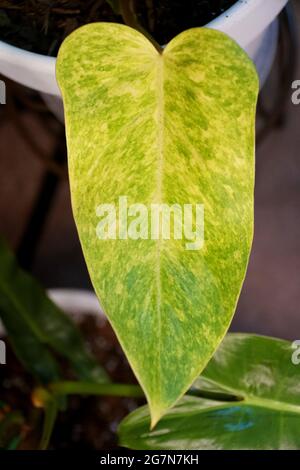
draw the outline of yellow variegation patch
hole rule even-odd
[[[149,402],[153,425],[180,398],[206,365],[225,334],[232,318],[245,274],[253,235],[254,141],[254,129],[258,82],[254,66],[237,44],[220,32],[201,28],[191,29],[174,38],[160,55],[154,47],[142,34],[126,26],[109,23],[99,23],[82,27],[68,37],[60,50],[57,66],[57,76],[64,100],[71,189],[73,210],[86,261],[95,290]],[[118,208],[120,196],[126,196],[129,205],[138,203],[150,208],[152,204],[203,204],[205,212],[205,242],[201,250],[186,250],[187,237],[181,239],[98,239],[99,208],[100,204],[113,204]]]

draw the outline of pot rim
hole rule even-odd
[[[205,27],[214,28],[227,34],[237,42],[249,55],[253,61],[263,39],[264,34],[268,29],[279,13],[289,0],[237,0],[235,4],[212,21]],[[60,98],[61,94],[56,78],[56,58],[27,51],[0,41],[0,70],[3,75],[23,85],[40,92],[44,95],[48,95]]]
[[[96,295],[93,290],[84,289],[64,288],[52,288],[47,290],[47,293],[50,299],[65,312],[75,316],[89,314],[105,316],[104,312]]]
[[[245,45],[253,40],[269,25],[288,2],[290,0],[272,0],[272,4],[263,0],[238,0],[232,6],[205,26],[213,29],[217,29],[226,33],[237,40],[237,36],[241,36],[241,31],[240,22],[250,15],[250,19],[254,20],[254,27],[242,31],[243,39],[239,40],[240,45]],[[0,39],[0,53],[5,50],[17,59],[21,56],[32,62],[33,69],[36,63],[48,68],[51,74],[57,58],[29,51],[10,44]],[[257,17],[257,10],[259,7],[260,13]],[[272,12],[270,16],[270,8]]]
[[[106,317],[101,307],[96,295],[92,290],[67,288],[51,288],[46,291],[50,299],[63,311],[68,315],[76,319],[75,317],[90,314],[100,316],[101,318],[106,319]],[[6,336],[5,328],[0,320],[0,336]]]

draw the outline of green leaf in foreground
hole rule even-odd
[[[18,357],[27,369],[44,383],[56,381],[60,378],[57,362],[47,348],[51,348],[70,361],[78,376],[83,379],[102,382],[107,380],[106,374],[86,350],[85,346],[79,331],[73,323],[47,296],[45,292],[35,279],[18,267],[16,260],[3,241],[0,240],[0,316],[10,340]]]
[[[79,28],[66,39],[60,50],[57,65],[57,76],[64,100],[70,179],[73,210],[87,265],[97,294],[148,400],[151,409],[152,425],[182,396],[205,366],[225,334],[231,321],[245,274],[252,240],[253,225],[254,153],[254,127],[258,82],[253,64],[236,43],[220,32],[198,28],[186,31],[172,40],[161,55],[142,34],[124,25],[108,23],[97,23]],[[203,204],[205,211],[205,243],[201,250],[190,251],[186,249],[187,239],[177,240],[150,239],[148,229],[148,239],[98,239],[96,231],[100,219],[96,212],[100,204],[113,204],[118,210],[120,196],[127,197],[128,205],[140,203],[150,211],[152,203],[172,205]],[[140,214],[142,219],[149,222],[149,217]]]
[[[240,397],[241,401],[219,401],[187,396],[182,399],[175,408],[164,417],[153,432],[149,432],[150,415],[147,407],[140,408],[127,417],[121,424],[119,431],[121,445],[136,449],[229,449],[300,449],[300,397],[299,370],[291,361],[292,350],[290,343],[281,340],[244,334],[229,334],[225,339],[200,378],[200,383],[196,383],[193,390],[199,389],[201,382],[211,383],[211,389]]]

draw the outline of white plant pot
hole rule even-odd
[[[106,318],[101,308],[98,300],[96,296],[92,291],[77,289],[51,289],[47,291],[47,292],[52,301],[66,313],[76,320],[76,317],[83,315],[91,314],[99,317]],[[0,337],[6,334],[3,326],[0,321]]]
[[[262,86],[270,70],[276,51],[278,26],[276,18],[289,0],[239,0],[232,7],[206,26],[225,32],[240,44],[256,64]],[[26,51],[0,41],[0,74],[42,93],[48,105],[58,116],[62,119],[62,105],[60,101],[60,92],[56,81],[55,70],[55,58]]]
[[[78,315],[93,314],[91,315],[100,316],[106,318],[101,307],[98,299],[94,292],[92,291],[80,289],[60,289],[50,289],[47,291],[48,295],[53,302],[65,312],[75,317]]]

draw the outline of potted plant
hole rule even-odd
[[[85,348],[78,330],[50,301],[36,283],[17,267],[13,257],[5,247],[1,246],[0,314],[16,354],[38,381],[33,387],[32,401],[46,411],[40,448],[47,447],[57,414],[66,410],[68,395],[107,395],[146,399],[148,405],[127,416],[119,428],[120,444],[137,449],[249,449],[298,448],[299,391],[290,346],[287,342],[249,335],[227,335],[246,272],[253,236],[255,117],[259,84],[255,67],[243,49],[225,33],[207,28],[192,28],[180,33],[163,48],[141,25],[129,2],[121,2],[121,8],[132,26],[106,22],[84,25],[66,38],[60,49],[57,62],[57,78],[64,104],[72,207],[84,255],[95,291],[133,371],[138,383],[115,383]],[[59,365],[54,352],[71,366],[72,380]],[[261,432],[267,424],[274,431],[266,436]]]

